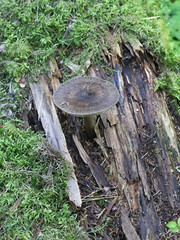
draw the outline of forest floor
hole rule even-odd
[[[42,73],[47,72],[47,63],[51,58],[56,56],[63,77],[60,79],[61,83],[77,75],[85,75],[90,65],[98,64],[112,77],[114,69],[108,59],[112,57],[114,49],[119,51],[119,58],[121,58],[121,51],[117,44],[120,35],[124,41],[134,43],[138,38],[145,49],[151,53],[159,68],[160,73],[156,87],[157,91],[165,90],[164,98],[167,102],[177,135],[180,139],[179,96],[179,30],[178,26],[180,13],[179,8],[179,1],[167,1],[162,4],[157,0],[148,1],[145,6],[143,1],[129,1],[103,0],[101,4],[91,0],[84,1],[80,0],[72,1],[36,1],[3,0],[0,12],[0,25],[2,30],[0,34],[0,68],[0,96],[1,100],[0,111],[0,186],[1,193],[0,204],[0,234],[3,239],[44,239],[55,239],[61,236],[69,240],[70,232],[73,240],[86,239],[78,234],[82,232],[79,226],[80,222],[91,239],[125,239],[120,218],[122,214],[121,206],[125,204],[124,195],[118,186],[117,179],[113,172],[113,152],[106,144],[101,119],[97,117],[98,127],[102,140],[101,144],[96,141],[89,141],[83,126],[83,119],[71,117],[63,113],[58,112],[59,119],[67,142],[68,149],[74,161],[75,172],[81,192],[83,203],[81,209],[77,209],[69,202],[65,188],[67,181],[67,170],[61,169],[57,163],[60,159],[55,157],[55,162],[50,158],[36,152],[38,142],[43,140],[39,136],[44,130],[40,121],[31,96],[29,86]],[[100,166],[108,183],[108,188],[100,189],[89,167],[82,160],[73,139],[74,134],[78,136],[79,141],[96,166]],[[150,140],[150,144],[143,145],[141,149],[146,158],[147,151],[152,160],[147,163],[153,167],[154,146],[152,134],[151,139],[144,137],[145,142]],[[178,218],[178,211],[170,212],[164,204],[160,209],[167,209],[164,223]],[[136,215],[129,212],[129,217],[133,225],[138,229]],[[176,235],[169,232],[166,227],[165,237],[176,240]],[[109,31],[113,31],[115,41],[109,38]],[[160,218],[164,216],[163,211],[159,212]],[[33,131],[28,131],[29,126]],[[76,222],[76,212],[78,217]]]

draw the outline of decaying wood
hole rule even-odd
[[[127,240],[156,240],[161,239],[165,240],[166,224],[165,219],[170,219],[171,216],[178,215],[177,212],[180,208],[179,193],[177,178],[178,171],[177,168],[180,164],[176,133],[162,92],[154,91],[154,86],[156,82],[156,65],[153,61],[153,56],[145,50],[139,41],[131,40],[128,42],[123,42],[120,37],[118,42],[114,39],[113,34],[109,33],[107,41],[109,48],[103,46],[104,51],[102,55],[106,63],[110,62],[114,72],[113,81],[120,93],[118,104],[101,115],[101,119],[104,129],[104,141],[98,129],[95,129],[97,136],[96,142],[100,147],[105,159],[110,160],[105,144],[112,150],[113,158],[112,167],[114,171],[114,175],[117,179],[121,200],[119,213],[122,226],[122,230]],[[37,82],[31,84],[34,101],[48,140],[53,148],[61,153],[62,156],[72,163],[72,160],[67,149],[66,142],[52,99],[52,92],[59,86],[58,77],[62,77],[54,60],[50,63],[51,72],[47,75],[40,75]],[[107,187],[108,183],[100,169],[95,165],[87,154],[75,135],[73,138],[82,159],[88,165],[100,188]],[[76,206],[81,206],[81,198],[76,178],[74,172],[72,172],[69,181],[68,188],[70,200],[74,202]],[[90,75],[99,77],[104,79],[108,78],[105,72],[99,67],[95,66],[90,68]],[[115,198],[109,205],[105,213],[100,221],[111,211],[113,204],[117,203]],[[91,201],[102,199],[95,197],[88,200]]]
[[[109,183],[108,183],[102,170],[98,165],[92,162],[92,161],[84,149],[82,145],[78,139],[76,135],[73,135],[73,140],[77,148],[82,159],[89,167],[91,171],[91,172],[95,179],[100,189],[101,188],[105,188],[109,186]]]
[[[53,69],[49,76],[45,74],[38,77],[37,81],[30,84],[31,89],[34,101],[38,114],[40,120],[41,120],[47,139],[52,147],[62,155],[69,163],[73,164],[72,159],[67,149],[66,140],[61,127],[52,98],[52,94],[51,90],[55,90],[58,86],[59,82],[58,78],[60,73],[59,72],[55,62],[51,62],[51,70]],[[81,198],[80,192],[76,177],[73,170],[72,171],[69,178],[68,185],[68,189],[69,198],[76,206],[80,207],[82,203]]]
[[[177,144],[177,137],[162,93],[153,91],[156,80],[156,70],[152,55],[144,50],[139,42],[134,41],[127,43],[118,42],[118,47],[112,43],[116,41],[110,33],[107,38],[112,50],[104,53],[109,59],[115,71],[113,81],[119,90],[120,96],[118,105],[100,115],[104,126],[104,135],[108,147],[112,149],[115,163],[114,175],[117,176],[120,188],[125,197],[124,207],[125,211],[121,212],[122,228],[127,239],[137,239],[145,240],[166,239],[162,236],[166,232],[164,218],[169,217],[180,209],[179,194],[178,184],[176,178],[178,173],[175,166],[179,166],[179,152]],[[90,75],[103,78],[107,78],[102,69],[95,67],[90,67]],[[130,222],[136,215],[136,224]],[[131,218],[128,217],[127,212],[131,212]]]

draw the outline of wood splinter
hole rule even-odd
[[[104,188],[105,190],[109,189],[109,184],[106,178],[105,178],[103,170],[98,165],[93,163],[89,156],[87,154],[82,145],[78,139],[76,135],[73,135],[73,140],[77,148],[82,159],[89,167],[91,171],[91,172],[95,179],[99,188]]]

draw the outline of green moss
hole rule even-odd
[[[165,89],[172,98],[172,101],[175,106],[176,106],[177,112],[179,112],[180,114],[180,104],[179,106],[180,98],[180,75],[176,72],[169,69],[165,70],[164,68],[164,71],[159,78],[155,88],[156,90],[159,89]]]
[[[117,33],[124,31],[126,37],[130,36],[134,36],[140,39],[146,47],[152,48],[155,53],[159,55],[159,59],[170,59],[172,50],[168,40],[169,34],[166,24],[163,17],[162,6],[163,1],[152,0],[150,1],[143,0],[131,1],[103,0],[100,4],[97,0],[89,1],[76,0],[71,2],[63,1],[49,1],[51,0],[42,1],[36,0],[28,2],[24,2],[16,0],[3,0],[0,12],[0,26],[3,30],[0,34],[0,39],[6,46],[6,50],[1,57],[2,61],[6,61],[6,74],[15,77],[21,76],[26,73],[32,72],[37,67],[45,67],[46,62],[49,57],[54,55],[59,45],[63,45],[62,54],[65,59],[74,48],[81,48],[81,55],[78,60],[82,62],[89,52],[93,51],[92,60],[100,59],[101,44],[99,39],[104,37],[109,27],[117,29]],[[14,70],[10,70],[14,66]]]
[[[178,162],[179,158],[177,150],[170,145],[172,144],[168,135],[167,134],[167,126],[162,125],[161,128],[161,137],[160,135],[159,139],[161,143],[162,144],[160,145],[165,147],[165,150],[171,160],[171,162],[174,168],[174,169],[178,166],[176,165]]]
[[[66,192],[66,188],[69,174],[69,168],[65,161],[58,154],[53,152],[45,142],[43,143],[42,136],[34,133],[29,129],[25,131],[15,126],[15,123],[3,122],[3,130],[0,134],[0,190],[1,194],[0,199],[0,211],[1,227],[0,231],[1,239],[24,239],[39,238],[41,234],[42,239],[81,239],[86,237],[76,220],[76,215],[72,213],[68,204],[68,197]],[[48,154],[52,151],[50,155]]]
[[[102,45],[100,39],[103,39],[109,49],[106,39],[107,30],[111,27],[115,32],[115,37],[120,35],[127,40],[130,38],[138,38],[144,46],[155,54],[160,64],[161,71],[173,71],[173,81],[176,85],[180,84],[179,79],[179,67],[178,63],[180,58],[179,47],[179,27],[180,5],[179,1],[170,2],[170,0],[142,0],[132,1],[104,0],[100,2],[96,0],[89,0],[85,1],[81,0],[66,1],[38,0],[31,1],[9,0],[2,0],[0,12],[0,41],[6,46],[6,50],[0,55],[0,64],[4,66],[0,71],[0,77],[6,76],[3,80],[8,82],[13,77],[22,77],[28,74],[33,78],[36,74],[37,69],[47,70],[46,63],[49,58],[56,55],[57,49],[61,48],[58,60],[71,61],[77,64],[84,66],[84,62],[90,57],[92,63],[99,63],[104,64],[101,60]],[[169,94],[179,102],[179,94],[176,87],[170,84],[170,75],[166,79],[164,74],[160,79],[159,88],[164,85]],[[78,48],[80,50],[80,54],[75,53]]]

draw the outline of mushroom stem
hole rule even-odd
[[[95,137],[94,125],[94,121],[92,116],[88,116],[84,117],[84,120],[85,128],[89,138],[92,139]]]

